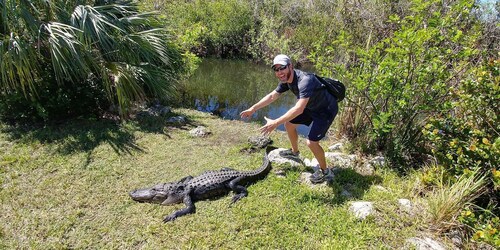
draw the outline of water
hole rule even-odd
[[[278,79],[275,76],[270,66],[255,64],[247,61],[239,60],[209,59],[204,59],[192,77],[183,83],[185,92],[184,104],[192,108],[205,112],[216,114],[222,118],[231,120],[240,119],[239,113],[257,102],[263,97],[275,89],[278,83]],[[261,125],[265,123],[264,116],[274,119],[282,115],[295,104],[296,98],[289,90],[277,100],[268,106],[258,111],[251,117],[250,121],[258,121]],[[298,133],[303,136],[307,135],[309,129],[305,126],[298,126]],[[284,125],[279,125],[278,130],[284,131]]]

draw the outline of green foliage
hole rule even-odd
[[[469,226],[473,231],[474,239],[498,245],[500,241],[499,220],[500,173],[497,169],[500,163],[500,139],[498,131],[500,131],[500,123],[498,119],[498,115],[500,96],[500,59],[491,59],[483,66],[472,71],[470,75],[465,78],[456,89],[450,91],[449,112],[433,119],[423,128],[423,133],[431,143],[432,151],[439,163],[446,167],[449,174],[459,175],[477,171],[484,173],[488,178],[487,189],[487,195],[475,202],[482,207],[490,206],[489,210],[477,209],[463,212],[460,221]]]
[[[158,9],[165,15],[171,30],[175,35],[176,42],[185,50],[190,51],[198,55],[214,55],[222,57],[233,57],[245,54],[250,38],[250,32],[253,26],[251,7],[247,1],[238,0],[222,1],[205,1],[201,0],[189,1],[173,1],[165,0],[163,1],[146,1],[143,3],[147,9]]]
[[[336,51],[343,51],[347,55],[356,55],[343,67],[319,62],[319,68],[323,74],[333,72],[342,76],[347,84],[349,102],[341,115],[343,131],[355,139],[361,139],[361,144],[367,144],[370,150],[385,150],[394,161],[407,162],[420,153],[425,142],[420,130],[429,118],[445,109],[448,89],[455,85],[465,67],[479,53],[473,47],[479,33],[475,19],[469,14],[473,1],[461,1],[448,5],[440,1],[411,1],[411,6],[406,16],[390,15],[387,21],[396,30],[389,36],[373,44],[369,35],[366,44],[356,43],[356,34],[346,30],[327,46],[318,46],[314,61],[323,62],[335,61]]]
[[[471,76],[463,80],[456,90],[452,90],[450,94],[452,99],[449,103],[452,108],[449,113],[445,113],[443,116],[434,118],[425,126],[423,133],[432,143],[433,152],[441,164],[448,166],[456,174],[460,174],[467,170],[483,169],[484,172],[490,172],[500,164],[500,139],[499,134],[500,126],[498,114],[500,97],[499,76],[500,59],[491,60],[483,67],[474,70]]]
[[[117,105],[122,116],[126,116],[132,104],[153,97],[165,99],[174,94],[172,90],[177,75],[183,71],[182,59],[177,47],[169,43],[167,34],[153,13],[140,13],[137,5],[130,1],[99,1],[95,5],[91,0],[87,4],[78,5],[79,1],[36,1],[32,2],[0,1],[2,27],[0,41],[0,73],[2,80],[0,87],[1,95],[10,100],[18,99],[10,96],[22,93],[27,100],[23,104],[34,105],[38,111],[36,113],[45,119],[51,117],[61,109],[84,109],[85,106],[67,107],[66,105],[80,105],[101,98],[100,94],[94,97],[91,92],[105,92],[108,101]],[[78,94],[79,89],[95,89],[84,95]],[[72,99],[77,96],[82,100],[72,103],[60,99]],[[9,110],[0,110],[4,116],[9,116]],[[89,108],[88,113],[94,111],[94,105]],[[92,86],[80,87],[84,83]],[[41,93],[48,95],[40,99]]]
[[[475,211],[470,209],[466,209],[462,211],[458,219],[462,223],[470,227],[475,231],[472,237],[473,240],[478,242],[482,241],[486,242],[495,246],[500,246],[500,218],[492,213],[491,210],[483,210]]]
[[[0,119],[9,121],[14,123],[39,122],[59,121],[71,117],[80,117],[78,116],[92,117],[105,111],[110,105],[109,101],[104,90],[92,82],[76,85],[65,82],[62,84],[57,84],[47,85],[37,88],[37,96],[27,97],[21,92],[11,92],[7,95],[1,96],[2,100],[0,103]]]

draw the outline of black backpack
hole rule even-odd
[[[326,78],[315,75],[318,80],[324,85],[327,91],[331,94],[335,96],[338,102],[342,101],[345,97],[346,88],[344,84],[340,81],[336,79]]]

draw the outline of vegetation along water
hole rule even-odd
[[[289,248],[293,246],[321,248],[399,248],[411,236],[430,235],[458,248],[494,248],[500,246],[500,123],[498,118],[500,107],[500,1],[448,0],[311,1],[307,0],[221,0],[205,1],[143,0],[25,1],[1,0],[0,5],[0,195],[1,204],[0,248],[156,248],[235,248],[243,245],[252,248]],[[154,222],[161,208],[138,207],[126,198],[127,188],[185,176],[188,167],[194,173],[230,164],[246,169],[259,163],[257,157],[239,152],[259,124],[230,119],[277,84],[269,67],[270,61],[278,53],[288,54],[298,66],[312,64],[319,75],[341,79],[347,87],[347,96],[325,143],[346,142],[345,152],[362,156],[383,155],[388,163],[367,177],[346,170],[325,192],[306,189],[296,183],[300,170],[294,169],[282,180],[273,176],[251,187],[257,196],[229,210],[218,202],[203,203],[205,214],[185,219],[186,224],[167,227]],[[354,199],[370,199],[376,202],[379,216],[359,222],[347,213],[348,201],[341,194],[346,187],[354,188]],[[410,197],[424,211],[417,217],[409,217],[389,203],[400,196]],[[136,114],[157,103],[173,108],[167,117],[143,117]],[[199,125],[212,125],[213,136],[200,140],[190,138],[184,130]],[[295,101],[290,97],[256,115],[254,121],[262,121],[262,116],[276,116]],[[173,126],[164,120],[175,115],[186,115],[189,119],[185,126]],[[272,135],[279,145],[285,147],[282,132]],[[213,116],[182,108],[186,106],[219,115]],[[390,192],[378,192],[377,184]],[[217,211],[226,211],[223,217]]]

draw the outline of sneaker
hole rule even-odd
[[[280,151],[279,154],[282,157],[299,157],[300,155],[300,151],[294,153],[291,149],[287,149],[287,150]]]
[[[323,172],[319,167],[310,177],[310,181],[314,184],[316,184],[321,183],[325,181],[330,182],[333,180],[334,175],[330,168],[328,168]]]

